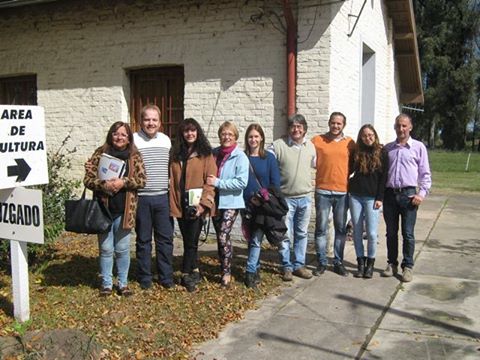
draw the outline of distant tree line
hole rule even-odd
[[[479,103],[480,97],[480,54],[479,50],[480,34],[479,30],[480,18],[480,0],[413,0],[414,4],[423,84],[425,99],[424,112],[414,114],[415,124],[415,135],[426,142],[432,148],[441,140],[442,146],[447,149],[454,150],[460,150],[465,149],[468,129],[472,129],[472,121],[474,122],[473,131],[473,139],[480,137]]]

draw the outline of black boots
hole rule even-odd
[[[363,277],[368,279],[372,278],[373,274],[375,260],[376,259],[372,258],[360,257],[362,258],[357,258],[357,272],[354,273],[354,277],[359,278]]]
[[[249,288],[256,288],[257,286],[257,277],[256,273],[248,272],[246,272],[245,275],[245,280],[244,282],[246,287]]]
[[[365,267],[366,258],[364,257],[358,257],[357,260],[357,272],[354,273],[354,277],[359,278],[364,277]]]
[[[199,272],[198,271],[194,271],[189,274],[183,274],[181,281],[181,285],[185,287],[186,288],[188,292],[194,292],[196,289],[197,284],[201,282],[201,276]]]
[[[373,274],[375,259],[376,258],[368,258],[367,261],[366,266],[363,277],[368,279],[372,278]]]

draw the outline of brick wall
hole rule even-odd
[[[391,38],[392,34],[391,26],[383,0],[367,1],[354,30],[353,27],[356,19],[353,15],[359,15],[363,1],[336,2],[329,5],[314,7],[315,1],[302,2],[299,13],[301,20],[299,24],[300,42],[304,37],[304,42],[299,44],[298,73],[298,110],[308,115],[316,131],[322,132],[327,130],[328,115],[334,111],[342,111],[347,117],[346,134],[355,138],[361,123],[361,88],[362,48],[364,44],[374,50],[376,59],[375,108],[374,126],[376,127],[383,142],[390,141],[393,135],[392,126],[394,117],[398,114],[398,100]]]
[[[332,37],[330,26],[332,9],[331,5],[323,6],[316,6],[319,2],[311,1],[306,1],[301,3],[299,9],[298,36],[297,85],[297,103],[298,111],[306,116],[309,126],[309,136],[312,137],[318,133],[322,133],[326,131],[329,111],[331,83],[330,68],[331,41]]]
[[[129,80],[125,72],[129,69],[167,65],[183,65],[185,70],[185,117],[194,117],[201,122],[213,144],[218,144],[216,133],[220,122],[233,119],[239,126],[242,134],[250,122],[260,122],[266,129],[267,143],[285,133],[286,99],[286,65],[285,36],[274,13],[282,15],[281,2],[247,1],[168,1],[164,0],[142,1],[118,1],[113,5],[92,0],[73,0],[3,10],[0,15],[0,76],[33,73],[37,74],[39,104],[45,107],[47,127],[47,146],[55,150],[68,133],[73,137],[68,146],[78,148],[74,158],[75,168],[71,176],[82,177],[84,160],[104,141],[108,126],[115,120],[128,121]],[[368,1],[352,36],[348,36],[355,19],[348,14],[358,14],[362,2],[348,1],[321,5],[315,0],[299,0],[298,19],[297,108],[309,121],[309,136],[326,131],[329,112],[338,110],[345,113],[348,119],[347,134],[356,137],[360,121],[360,89],[361,53],[363,41],[376,52],[376,106],[375,123],[383,142],[393,137],[392,122],[398,110],[398,101],[390,25],[383,0]]]
[[[230,0],[218,1],[136,1],[132,6],[125,1],[118,1],[115,7],[91,0],[87,1],[66,1],[49,4],[3,10],[0,19],[0,76],[33,73],[37,74],[38,92],[38,104],[45,107],[47,130],[47,147],[56,149],[69,132],[72,137],[69,147],[76,146],[74,176],[81,176],[85,159],[103,142],[109,125],[116,120],[128,121],[129,84],[126,69],[168,65],[183,65],[185,70],[185,116],[194,117],[203,124],[213,144],[217,143],[216,133],[220,122],[233,119],[243,131],[251,122],[260,122],[265,128],[268,142],[283,132],[285,112],[285,62],[284,35],[275,29],[267,19],[260,17],[264,1],[249,1],[247,5],[242,2]]]

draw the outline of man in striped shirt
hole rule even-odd
[[[141,118],[141,130],[134,134],[134,142],[142,155],[147,176],[146,186],[138,192],[139,199],[136,217],[136,235],[137,279],[142,289],[149,289],[152,285],[151,257],[152,247],[152,229],[154,235],[159,284],[166,288],[174,287],[172,266],[173,248],[173,224],[170,216],[168,194],[168,177],[169,155],[171,144],[170,138],[160,131],[160,109],[154,105],[147,105],[142,109]]]

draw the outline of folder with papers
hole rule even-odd
[[[98,166],[98,178],[101,180],[109,180],[113,178],[120,178],[124,175],[125,167],[125,161],[112,156],[105,153],[103,153],[100,158]]]

